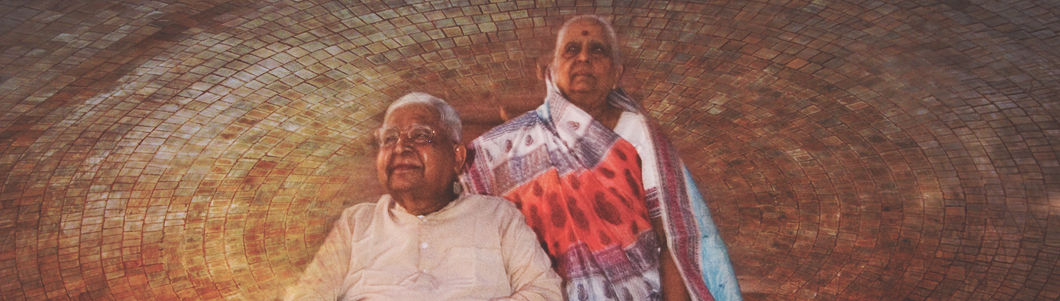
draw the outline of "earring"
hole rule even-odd
[[[454,194],[459,195],[463,192],[462,184],[461,186],[459,182],[460,181],[454,181],[453,184],[453,190]]]

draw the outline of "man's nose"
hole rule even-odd
[[[395,151],[403,151],[410,150],[414,147],[415,142],[411,139],[407,137],[399,135],[394,147]]]

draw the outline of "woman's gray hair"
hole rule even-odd
[[[439,113],[444,127],[443,131],[447,132],[449,139],[455,143],[461,143],[462,124],[458,112],[444,100],[429,94],[420,92],[413,92],[403,96],[391,104],[385,113],[384,120],[389,117],[394,110],[401,107],[414,104],[422,104],[427,105],[435,109]]]
[[[606,40],[610,47],[611,51],[610,55],[612,62],[612,68],[621,68],[621,58],[617,36],[616,32],[610,23],[602,17],[597,15],[580,15],[566,21],[559,30],[556,41],[556,45],[553,54],[554,58],[558,57],[564,46],[559,44],[565,37],[568,27],[576,23],[584,21],[588,21],[597,23],[603,28],[606,35]]]

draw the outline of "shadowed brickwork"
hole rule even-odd
[[[625,70],[621,85],[652,112],[673,139],[706,197],[729,251],[747,300],[1054,300],[1060,297],[1060,18],[1060,2],[1018,0],[564,1],[148,0],[4,0],[0,10],[0,300],[270,300],[300,275],[343,207],[378,196],[371,134],[389,102],[410,91],[429,92],[451,101],[463,115],[470,137],[540,104],[544,89],[537,70],[548,58],[557,27],[573,14],[600,14],[612,20],[622,40]]]

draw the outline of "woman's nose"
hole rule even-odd
[[[588,62],[590,57],[589,52],[586,48],[587,47],[583,47],[582,50],[579,51],[576,56],[576,60]]]

